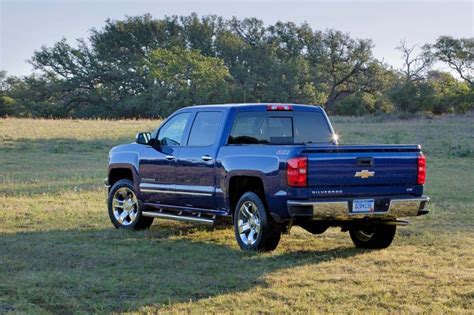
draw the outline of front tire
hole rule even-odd
[[[381,249],[389,247],[393,240],[396,232],[396,225],[371,224],[367,224],[365,225],[353,227],[349,229],[350,236],[352,240],[356,247],[360,248],[373,249]]]
[[[272,217],[268,213],[263,202],[258,195],[252,192],[246,192],[240,199],[237,204],[234,214],[234,229],[236,239],[241,249],[247,251],[270,251],[275,249],[280,241],[281,233],[281,225],[273,221]]]
[[[143,203],[138,198],[132,181],[123,178],[115,183],[110,190],[108,198],[108,211],[110,219],[114,226],[117,228],[140,230],[149,228],[153,222],[153,218],[142,216]]]

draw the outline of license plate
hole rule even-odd
[[[374,210],[374,200],[372,199],[366,199],[362,200],[355,200],[353,201],[352,212],[373,212]]]

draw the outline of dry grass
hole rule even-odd
[[[381,143],[422,143],[429,162],[427,192],[434,200],[433,212],[428,216],[414,219],[410,226],[399,229],[394,243],[389,249],[377,251],[355,250],[347,234],[332,229],[326,234],[314,236],[298,228],[293,229],[291,235],[286,235],[275,252],[264,254],[250,254],[239,251],[230,228],[211,230],[205,227],[159,220],[147,231],[134,233],[112,229],[106,213],[105,191],[101,186],[106,170],[107,151],[112,145],[132,140],[137,131],[154,129],[158,121],[93,121],[0,119],[0,312],[52,313],[127,312],[259,312],[281,313],[317,311],[324,312],[431,312],[472,313],[474,308],[474,195],[471,190],[474,185],[474,126],[472,116],[402,121],[380,121],[370,118],[334,118],[334,124],[344,142]]]

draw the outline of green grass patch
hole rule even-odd
[[[376,117],[364,118],[335,117],[332,122],[344,143],[421,143],[428,160],[428,178],[426,193],[433,198],[433,210],[430,215],[413,219],[411,225],[399,229],[392,247],[378,251],[355,250],[347,234],[333,228],[323,235],[314,236],[299,228],[294,228],[290,235],[285,235],[276,251],[263,254],[252,254],[241,252],[235,242],[232,228],[211,229],[203,226],[160,220],[156,220],[150,230],[141,232],[120,231],[113,229],[106,212],[106,192],[101,182],[106,175],[107,152],[113,145],[132,141],[136,132],[150,130],[158,125],[159,121],[143,120],[133,121],[0,119],[0,294],[0,312],[53,313],[166,312],[266,312],[270,313],[295,312],[384,312],[471,313],[474,308],[474,214],[474,172],[474,127],[472,116],[448,116],[434,119],[388,120]]]

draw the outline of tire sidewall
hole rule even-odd
[[[387,248],[392,242],[394,238],[396,231],[396,226],[392,225],[380,225],[378,224],[374,226],[374,231],[372,235],[368,240],[364,240],[360,239],[357,232],[358,228],[350,229],[350,236],[353,242],[356,246],[360,248],[375,249],[380,249]]]
[[[116,228],[127,229],[135,229],[138,223],[141,219],[143,206],[142,203],[138,197],[137,193],[132,181],[125,179],[123,179],[116,182],[112,187],[109,192],[107,201],[109,218],[113,224]],[[133,223],[129,225],[123,225],[119,223],[116,219],[114,214],[112,205],[113,201],[113,197],[116,191],[122,187],[126,187],[133,191],[137,199],[138,203],[138,208],[137,215]]]

